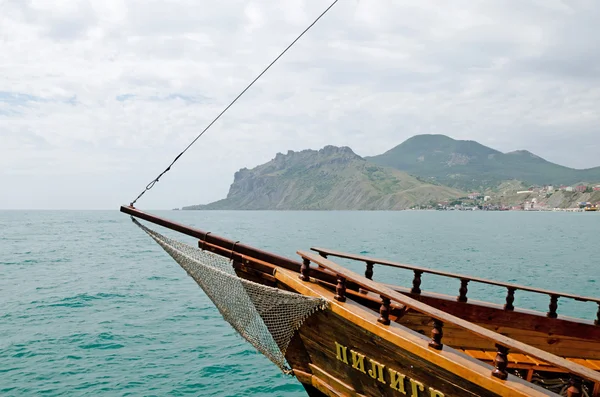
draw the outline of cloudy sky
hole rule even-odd
[[[225,196],[237,169],[259,165],[288,150],[317,149],[329,144],[350,146],[360,155],[376,155],[420,133],[442,133],[458,139],[472,139],[503,151],[527,149],[551,161],[578,168],[600,166],[600,2],[593,0],[458,0],[452,1],[342,0],[243,97],[173,168],[138,204],[140,208],[160,209],[209,202]],[[0,208],[114,208],[133,199],[243,88],[329,4],[316,0],[0,0]]]

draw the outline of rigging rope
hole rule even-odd
[[[145,194],[145,192],[153,188],[154,186],[164,174],[170,170],[170,169],[187,150],[211,127],[234,103],[274,64],[313,26],[340,0],[334,0],[302,33],[279,54],[255,79],[246,86],[243,91],[234,98],[225,109],[214,118],[204,129],[180,154],[176,156],[169,166],[147,185],[145,189],[129,204],[133,207],[136,202]]]

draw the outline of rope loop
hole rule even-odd
[[[205,249],[206,239],[209,234],[211,234],[211,232],[206,232],[202,241],[203,242],[202,245],[201,249],[204,251]]]
[[[233,244],[230,256],[230,261],[233,261],[233,253],[234,255],[236,245],[241,241],[237,241]]]

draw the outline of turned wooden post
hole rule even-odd
[[[341,302],[345,302],[346,300],[346,280],[343,276],[338,276],[337,279],[336,294],[334,297],[334,299]]]
[[[514,309],[513,303],[514,301],[514,296],[516,289],[512,287],[508,287],[508,290],[506,298],[506,303],[504,306],[504,310],[511,311],[515,310]]]
[[[502,380],[507,379],[508,373],[506,369],[508,364],[508,348],[498,344],[496,344],[497,354],[494,361],[495,367],[492,373],[492,376],[496,377]]]
[[[593,396],[600,396],[600,382],[596,382],[593,388],[592,395]]]
[[[370,280],[372,280],[374,263],[370,262],[366,262],[366,264],[365,277]]]
[[[422,293],[421,292],[420,286],[421,284],[421,276],[423,272],[418,270],[414,270],[414,273],[413,286],[411,290],[411,293],[418,294]]]
[[[569,387],[567,390],[567,397],[581,397],[583,396],[581,379],[575,376],[571,376],[571,378],[569,382]]]
[[[432,340],[429,342],[429,346],[437,350],[442,350],[443,346],[442,342],[441,341],[443,336],[443,332],[442,328],[443,326],[443,322],[437,319],[433,319],[433,327],[431,333]]]
[[[600,326],[600,303],[598,303],[598,308],[596,321],[595,319],[594,324]]]
[[[466,303],[468,300],[467,295],[468,289],[467,287],[470,280],[466,279],[461,279],[461,286],[459,289],[459,296],[457,297],[457,301],[460,302]]]
[[[390,323],[389,315],[390,311],[390,299],[384,296],[380,296],[382,300],[382,303],[380,309],[380,317],[377,321],[383,324],[384,325],[389,325]]]
[[[557,295],[551,295],[550,303],[549,306],[549,310],[547,313],[547,317],[552,318],[557,318],[557,313],[556,311],[558,307],[558,300],[559,296]]]
[[[303,281],[309,281],[310,279],[309,275],[310,269],[309,264],[310,266],[310,260],[304,258],[300,269],[300,273],[299,278]]]
[[[367,261],[366,264],[365,277],[370,280],[372,280],[373,273],[373,269],[374,263]],[[368,290],[361,287],[359,289],[359,293],[366,294],[369,292]]]

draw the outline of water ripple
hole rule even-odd
[[[143,395],[170,396],[307,396],[297,381],[280,373],[272,363],[243,340],[221,317],[209,299],[174,262],[123,215],[115,211],[0,211],[0,365],[0,396]],[[198,212],[176,211],[164,214],[172,219],[293,258],[297,249],[320,246],[439,269],[577,293],[586,285],[590,295],[598,295],[597,218],[561,214],[475,213],[379,212]],[[456,295],[457,284],[424,274],[421,288]],[[485,288],[469,284],[469,296],[475,299],[491,299],[503,304],[506,290]],[[374,279],[405,284],[411,273],[376,266]],[[518,290],[514,305],[546,311],[547,300]],[[560,309],[592,319],[597,306],[560,300]],[[357,272],[364,272],[364,264],[342,262]],[[193,245],[193,239],[177,236]]]

